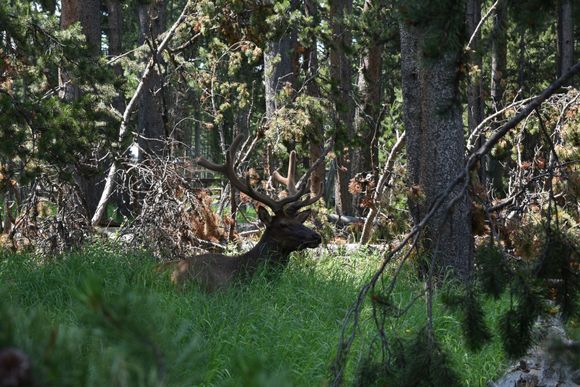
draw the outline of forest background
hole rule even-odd
[[[361,1],[352,0],[312,1],[46,0],[40,1],[10,0],[0,4],[0,216],[2,227],[0,272],[6,283],[5,309],[26,320],[32,333],[36,318],[29,311],[42,304],[47,322],[66,325],[70,315],[51,316],[50,299],[27,301],[27,281],[14,279],[47,272],[67,282],[61,264],[76,268],[85,275],[62,296],[91,306],[92,318],[117,327],[126,341],[122,363],[103,363],[100,371],[88,369],[88,354],[75,381],[113,372],[118,380],[179,384],[148,330],[128,339],[131,318],[139,319],[134,294],[118,277],[115,294],[128,295],[119,305],[105,296],[105,278],[123,270],[127,281],[152,274],[131,271],[135,262],[169,261],[205,251],[226,251],[255,233],[255,213],[250,199],[233,191],[225,181],[194,163],[197,156],[220,162],[236,134],[245,136],[237,165],[254,186],[275,196],[281,190],[274,175],[284,173],[291,150],[298,154],[297,169],[314,196],[324,189],[313,224],[330,246],[343,245],[338,253],[330,248],[324,253],[331,262],[365,258],[347,249],[349,243],[375,246],[375,256],[356,279],[344,282],[350,290],[334,312],[342,322],[328,328],[337,334],[326,339],[339,347],[323,353],[327,379],[338,385],[345,379],[365,384],[387,380],[464,385],[436,328],[448,313],[455,313],[465,340],[456,346],[477,351],[492,339],[489,312],[497,322],[497,356],[520,357],[535,343],[532,330],[541,316],[560,316],[573,334],[578,320],[578,233],[580,176],[578,64],[580,10],[571,0]],[[21,341],[28,333],[9,328],[0,339],[0,348],[25,348],[24,359],[33,363],[33,379],[57,380],[67,373]],[[310,270],[301,254],[280,287],[297,293],[300,284],[292,275]],[[151,358],[131,367],[131,345],[147,347]],[[196,370],[203,383],[237,380],[235,376]],[[387,330],[391,318],[412,322],[410,335]],[[73,331],[46,338],[45,354],[61,340],[68,343]],[[83,265],[96,259],[102,260],[101,279]],[[104,257],[117,253],[124,250],[121,267]],[[484,307],[487,295],[503,304],[502,308]],[[82,341],[81,352],[90,354],[95,342]],[[240,362],[238,372],[246,377],[252,367]],[[351,348],[359,332],[367,339]],[[342,267],[327,272],[349,276]],[[57,284],[38,285],[43,293]],[[95,243],[109,246],[95,252]]]

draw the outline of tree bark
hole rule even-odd
[[[481,79],[482,63],[482,58],[478,51],[481,33],[475,30],[481,18],[481,0],[468,0],[466,10],[467,34],[469,39],[475,33],[474,37],[472,41],[471,48],[469,55],[470,75],[467,82],[469,83],[467,96],[468,100],[468,128],[471,133],[474,129],[479,125],[483,119],[482,78]]]
[[[330,21],[332,33],[332,43],[330,49],[330,71],[335,111],[337,155],[337,168],[335,184],[335,209],[339,215],[353,215],[352,196],[348,189],[351,176],[351,154],[352,150],[349,145],[354,133],[353,128],[354,112],[352,100],[352,65],[347,53],[352,44],[351,33],[345,25],[345,17],[352,13],[352,0],[331,0],[330,5]]]
[[[108,55],[111,57],[122,54],[122,12],[120,0],[107,0],[108,24],[107,39],[108,37]],[[124,110],[125,104],[123,96],[120,94],[113,98],[113,106],[121,115]],[[114,71],[119,80],[123,75],[123,71],[119,63],[112,66]]]
[[[492,62],[491,67],[491,94],[493,106],[495,111],[499,111],[503,106],[504,82],[505,84],[504,76],[506,71],[507,61],[507,0],[499,0],[493,18],[493,27],[491,39],[492,41],[491,57]]]
[[[558,5],[558,40],[557,38],[558,46],[558,56],[557,65],[558,63],[557,75],[560,76],[568,71],[570,67],[572,67],[574,63],[574,39],[573,35],[574,31],[574,27],[572,7],[572,0],[559,0]]]
[[[152,69],[152,73],[145,79],[144,89],[139,102],[138,125],[139,140],[138,142],[140,147],[146,154],[159,156],[163,154],[166,146],[167,132],[164,114],[163,85],[163,77],[160,72],[162,64],[162,56],[153,53],[156,64]],[[140,42],[144,44],[147,39],[153,44],[164,30],[165,19],[164,10],[164,0],[154,0],[149,3],[143,3],[138,5],[138,10],[140,33]],[[139,159],[143,159],[143,155],[139,152]]]
[[[482,121],[484,117],[484,105],[482,95],[482,58],[479,49],[479,45],[481,34],[477,28],[481,20],[481,0],[467,0],[466,9],[466,22],[467,38],[471,40],[470,49],[468,54],[469,66],[469,75],[467,76],[468,88],[467,94],[468,120],[468,132],[472,133]],[[478,170],[478,175],[479,181],[484,187],[486,181],[485,162],[482,162]],[[481,145],[485,140],[485,136],[483,133],[478,136],[477,146]]]
[[[88,54],[92,57],[96,58],[100,55],[101,45],[101,4],[100,0],[88,0],[84,1],[74,0],[62,0],[62,4],[60,25],[62,30],[66,29],[76,22],[80,22],[83,34],[85,35],[88,49]],[[90,219],[97,207],[102,188],[100,182],[102,179],[101,171],[97,168],[91,165],[95,163],[90,158],[98,158],[98,150],[95,150],[95,155],[81,155],[81,159],[74,167],[74,179],[83,202],[86,213]],[[61,99],[71,103],[81,97],[81,90],[73,81],[68,73],[59,67],[59,84],[61,88],[59,95]]]
[[[445,189],[464,170],[464,148],[465,144],[461,111],[457,86],[458,80],[459,50],[451,47],[444,47],[438,56],[427,59],[423,54],[421,44],[424,32],[417,27],[401,22],[401,54],[404,108],[404,122],[406,127],[409,182],[411,186],[410,208],[414,223],[418,224]],[[471,271],[473,250],[473,241],[471,233],[469,199],[466,195],[457,201],[449,214],[442,208],[437,211],[428,224],[420,240],[422,251],[430,258],[434,257],[436,272],[451,268],[461,278],[467,280]],[[461,187],[454,189],[455,194],[460,191]]]

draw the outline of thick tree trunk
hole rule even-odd
[[[84,1],[76,0],[62,0],[61,9],[60,27],[63,31],[76,22],[80,22],[82,31],[85,36],[90,55],[95,57],[100,54],[101,44],[101,27],[100,0],[88,0]],[[71,80],[69,75],[59,69],[59,83],[61,87],[60,97],[67,101],[74,101],[80,97],[80,90]]]
[[[574,63],[574,26],[572,8],[572,0],[559,0],[558,5],[558,59],[557,63],[558,67],[557,72],[558,77],[567,72]]]
[[[155,56],[156,66],[153,67],[151,74],[145,80],[144,89],[139,102],[138,124],[139,142],[140,149],[147,154],[152,155],[161,155],[164,153],[167,136],[164,113],[163,84],[163,77],[160,71],[162,60],[161,56]],[[150,3],[139,4],[138,8],[139,24],[141,37],[140,38],[141,42],[157,40],[159,35],[164,31],[165,16],[164,13],[164,0],[154,0]],[[144,158],[140,152],[139,159]]]
[[[352,44],[351,32],[346,28],[344,18],[352,13],[352,0],[332,0],[330,4],[330,19],[333,39],[330,49],[330,71],[335,109],[337,156],[336,160],[338,165],[337,169],[335,187],[335,209],[339,215],[353,215],[352,196],[348,189],[351,176],[351,155],[350,140],[353,136],[353,129],[354,111],[352,99],[352,65],[347,53]]]
[[[418,192],[421,182],[419,171],[420,159],[421,155],[419,152],[423,147],[421,133],[422,114],[421,105],[421,96],[419,80],[419,74],[418,49],[419,40],[418,33],[415,28],[404,23],[400,23],[400,28],[401,50],[401,65],[402,91],[404,104],[403,115],[403,120],[406,130],[406,136],[407,162],[408,166],[413,166],[407,169],[408,177],[408,182],[411,192]],[[418,201],[409,200],[410,211],[414,224],[418,224],[424,214],[421,211]]]
[[[373,40],[365,50],[358,73],[358,90],[361,100],[355,111],[355,118],[354,125],[357,138],[361,143],[353,150],[352,159],[352,171],[351,176],[364,172],[371,172],[376,180],[378,173],[378,143],[380,120],[381,89],[382,45]],[[353,210],[359,217],[363,215],[364,209],[360,207],[361,195],[353,195]],[[373,11],[373,0],[365,0],[363,12],[368,13]]]
[[[62,4],[60,25],[62,29],[66,29],[76,22],[80,22],[82,30],[86,38],[87,46],[89,50],[89,55],[96,58],[100,55],[101,45],[101,4],[100,0],[88,0],[84,1],[74,0],[62,0]],[[91,165],[95,163],[88,157],[81,157],[81,161],[74,166],[75,171],[74,178],[84,204],[85,210],[89,219],[96,209],[102,190],[102,175],[100,170]],[[59,84],[61,88],[59,95],[65,101],[72,102],[78,99],[81,95],[81,90],[73,81],[70,76],[63,69],[59,69]],[[96,154],[93,158],[98,157]]]
[[[404,106],[404,118],[407,136],[407,151],[409,178],[411,186],[410,209],[416,225],[427,213],[432,204],[453,180],[464,170],[464,134],[457,85],[459,53],[449,48],[437,57],[426,60],[421,50],[422,31],[401,22],[401,53]],[[471,271],[473,248],[473,242],[471,233],[469,199],[464,195],[450,211],[439,210],[428,224],[421,238],[421,246],[428,257],[435,256],[436,270],[452,268],[462,279],[467,279]]]
[[[111,58],[122,54],[122,35],[123,31],[122,26],[122,10],[120,0],[106,0],[108,28],[107,32],[108,44],[108,54]],[[130,205],[130,200],[127,187],[120,187],[115,193],[114,197],[117,207],[117,212],[122,216],[128,216],[131,214]],[[113,99],[112,106],[122,115],[126,106],[122,92],[119,92]],[[116,83],[120,84],[122,82],[123,72],[121,65],[117,63],[112,65],[117,79]]]

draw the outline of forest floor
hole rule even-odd
[[[377,267],[380,257],[366,251],[353,251],[346,254],[327,253],[315,258],[305,254],[295,255],[288,268],[274,278],[261,274],[248,283],[207,295],[193,285],[179,291],[170,283],[168,274],[146,253],[122,253],[115,245],[101,245],[59,257],[40,259],[24,254],[0,253],[0,346],[18,347],[30,357],[34,377],[41,385],[86,386],[116,385],[120,386],[149,385],[184,386],[197,385],[300,386],[327,385],[344,315],[354,300],[360,287]],[[435,305],[435,330],[439,340],[448,352],[465,386],[479,386],[498,377],[507,366],[497,337],[478,353],[466,352],[459,319],[437,301]],[[375,333],[370,305],[362,314],[359,335],[352,352],[347,379],[352,381]],[[425,323],[425,305],[420,301],[415,304],[404,318],[387,321],[388,334],[410,339]],[[401,307],[423,290],[423,286],[409,270],[402,275],[394,294]],[[507,301],[484,304],[488,311],[505,310]],[[500,313],[489,313],[491,326],[495,326],[494,318]]]

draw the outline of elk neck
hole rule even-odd
[[[253,271],[263,262],[268,262],[284,264],[287,263],[291,251],[286,251],[277,243],[268,236],[268,231],[265,231],[258,243],[249,251],[239,256],[239,259],[241,266],[246,268],[246,270]]]

